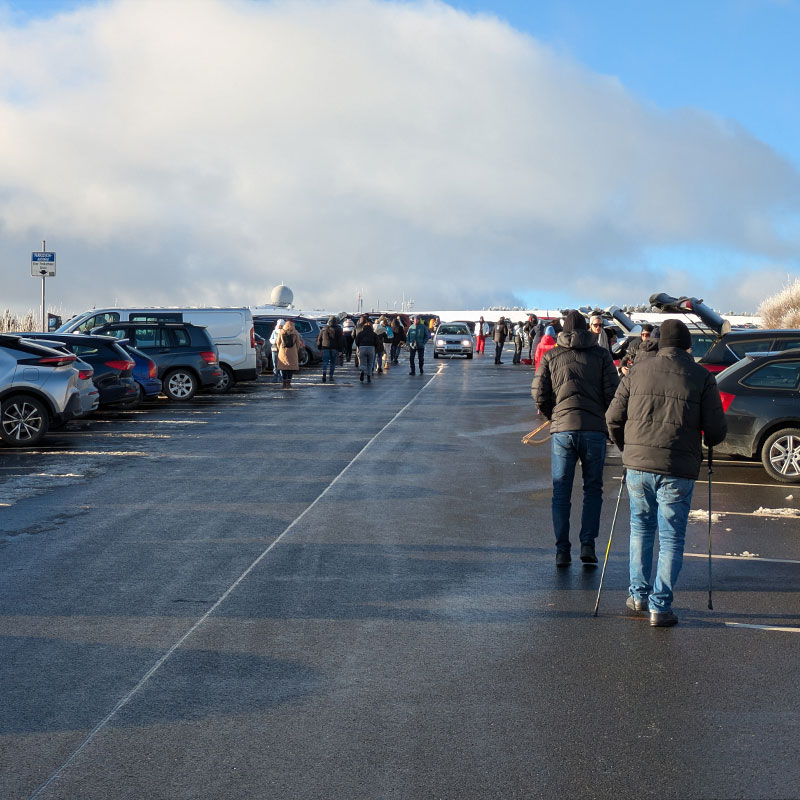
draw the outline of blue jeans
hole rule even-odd
[[[362,372],[367,376],[371,376],[375,367],[375,350],[374,346],[365,346],[361,345],[358,349],[359,365],[361,373]]]
[[[682,564],[686,529],[695,480],[644,472],[628,469],[627,481],[630,504],[630,596],[643,600],[649,596],[649,610],[662,613],[671,610],[674,589]],[[659,537],[659,553],[655,583],[651,584],[653,552],[656,529]]]
[[[329,367],[330,378],[334,378],[334,369],[338,359],[338,351],[334,349],[322,349],[322,374],[326,375]]]
[[[282,378],[281,377],[279,368],[277,366],[277,350],[271,350],[274,375],[273,378],[273,382],[281,382]]]
[[[422,373],[424,365],[424,346],[410,347],[410,371],[415,373],[415,353],[417,358],[420,372]]]
[[[583,502],[581,524],[579,537],[581,544],[592,544],[599,534],[599,524],[603,495],[603,473],[606,451],[606,433],[597,431],[579,431],[555,432],[551,438],[551,468],[553,484],[552,514],[557,550],[569,552],[571,547],[569,535],[572,490],[576,463],[580,460],[583,474]]]

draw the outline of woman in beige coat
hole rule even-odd
[[[287,319],[277,339],[278,350],[277,355],[277,365],[281,372],[283,380],[283,388],[290,388],[293,373],[299,371],[299,349],[302,345],[302,340],[291,319]]]

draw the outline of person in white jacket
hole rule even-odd
[[[482,315],[479,320],[475,325],[476,347],[476,353],[480,354],[484,354],[486,337],[489,333],[490,329],[489,325],[484,320]]]
[[[271,333],[269,341],[272,355],[273,373],[274,373],[273,382],[280,382],[282,379],[280,372],[277,366],[277,358],[278,348],[277,339],[286,321],[282,318],[277,320],[275,327]]]

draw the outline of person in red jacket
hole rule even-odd
[[[552,326],[547,326],[545,333],[540,340],[535,352],[534,359],[534,364],[535,370],[538,369],[539,365],[544,354],[556,346],[555,331]]]

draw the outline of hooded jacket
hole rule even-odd
[[[613,398],[619,382],[619,378],[608,350],[598,346],[595,336],[585,329],[577,329],[568,333],[562,332],[557,337],[557,346],[545,353],[536,372],[532,386],[532,395],[540,412],[551,421],[551,433],[580,430],[606,432],[605,413]]]
[[[718,388],[713,375],[698,363],[685,351],[675,347],[660,347],[654,356],[642,357],[646,351],[642,346],[630,373],[623,379],[606,415],[609,434],[623,454],[623,463],[626,468],[676,477],[697,479],[703,459],[701,441],[702,434],[707,445],[714,446],[725,439],[727,427]]]
[[[343,336],[342,329],[336,324],[336,320],[332,316],[328,322],[320,331],[317,338],[317,344],[320,349],[339,350],[343,349]]]

